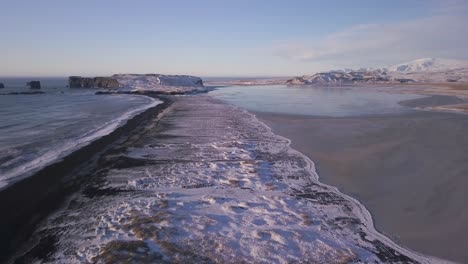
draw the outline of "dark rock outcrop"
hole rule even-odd
[[[70,89],[71,88],[116,88],[120,87],[118,82],[115,78],[109,77],[97,77],[91,78],[76,76],[71,76],[68,81]]]
[[[305,78],[303,77],[298,76],[300,77],[295,77],[291,79],[288,79],[286,82],[286,84],[291,85],[303,85],[308,83],[307,80],[303,79]]]
[[[95,77],[94,80],[94,85],[95,87],[104,88],[118,88],[119,86],[119,82],[115,79],[111,77]]]
[[[29,88],[32,89],[41,89],[41,85],[40,81],[29,81],[28,83],[27,81],[27,86],[31,87]]]
[[[197,79],[195,83],[199,86],[204,86],[203,81],[200,77],[198,81]]]
[[[401,83],[414,83],[415,81],[413,79],[403,78],[395,78],[394,81]]]
[[[71,76],[68,81],[70,89],[71,88],[90,88],[94,87],[94,82],[92,78],[86,78],[78,76]]]
[[[449,77],[451,78],[447,78],[446,81],[449,82],[457,82],[462,78],[458,77]]]
[[[0,88],[5,88],[4,84],[2,83],[0,83]]]

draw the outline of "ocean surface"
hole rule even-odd
[[[94,140],[110,133],[125,122],[126,120],[159,102],[149,97],[134,95],[95,95],[96,89],[72,89],[66,88],[67,80],[63,78],[51,78],[49,79],[40,79],[44,94],[26,95],[0,95],[0,189],[4,188],[14,182],[30,175],[46,165]],[[25,86],[28,79],[20,78],[13,79],[0,79],[7,88],[0,89],[0,93],[21,92],[30,90]]]
[[[425,97],[420,95],[388,93],[381,92],[364,88],[358,88],[328,87],[324,88],[277,85],[270,86],[265,85],[263,86],[232,86],[219,88],[211,93],[215,97],[251,111],[277,113],[322,116],[342,117],[353,116],[374,115],[399,113],[412,110],[397,103],[401,101]]]

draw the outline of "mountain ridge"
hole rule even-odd
[[[446,71],[464,68],[468,68],[468,61],[451,59],[437,58],[422,58],[399,64],[393,65],[387,68],[387,71],[392,72],[403,72],[407,73],[414,72],[421,72]]]

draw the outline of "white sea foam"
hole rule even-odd
[[[161,103],[161,101],[153,98],[148,97],[150,102],[139,107],[129,110],[118,117],[105,123],[100,126],[95,128],[87,133],[68,141],[65,143],[52,149],[47,151],[39,156],[21,165],[3,173],[0,178],[0,189],[4,188],[13,183],[29,176],[38,170],[54,162],[72,152],[87,145],[93,141],[109,134],[119,127],[124,124],[125,121],[149,108],[153,107]]]

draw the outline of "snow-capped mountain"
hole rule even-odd
[[[468,82],[468,61],[437,58],[423,58],[405,63],[399,64],[384,68],[361,68],[357,70],[344,69],[325,72],[320,72],[312,75],[308,75],[292,78],[285,82],[289,85],[305,85],[314,84],[335,85],[363,83],[409,83],[418,82],[422,83],[461,82]]]
[[[395,65],[388,67],[388,71],[393,72],[402,72],[406,73],[413,72],[435,72],[446,71],[463,68],[468,68],[468,61],[448,59],[436,58],[423,58],[404,63]]]
[[[407,83],[416,82],[412,79],[401,77],[396,78],[389,75],[384,71],[380,69],[375,70],[363,69],[358,69],[360,70],[346,72],[342,71],[334,71],[317,73],[312,75],[306,75],[292,78],[286,81],[286,84],[291,85],[317,85],[315,84],[324,85],[346,85],[360,83]]]

